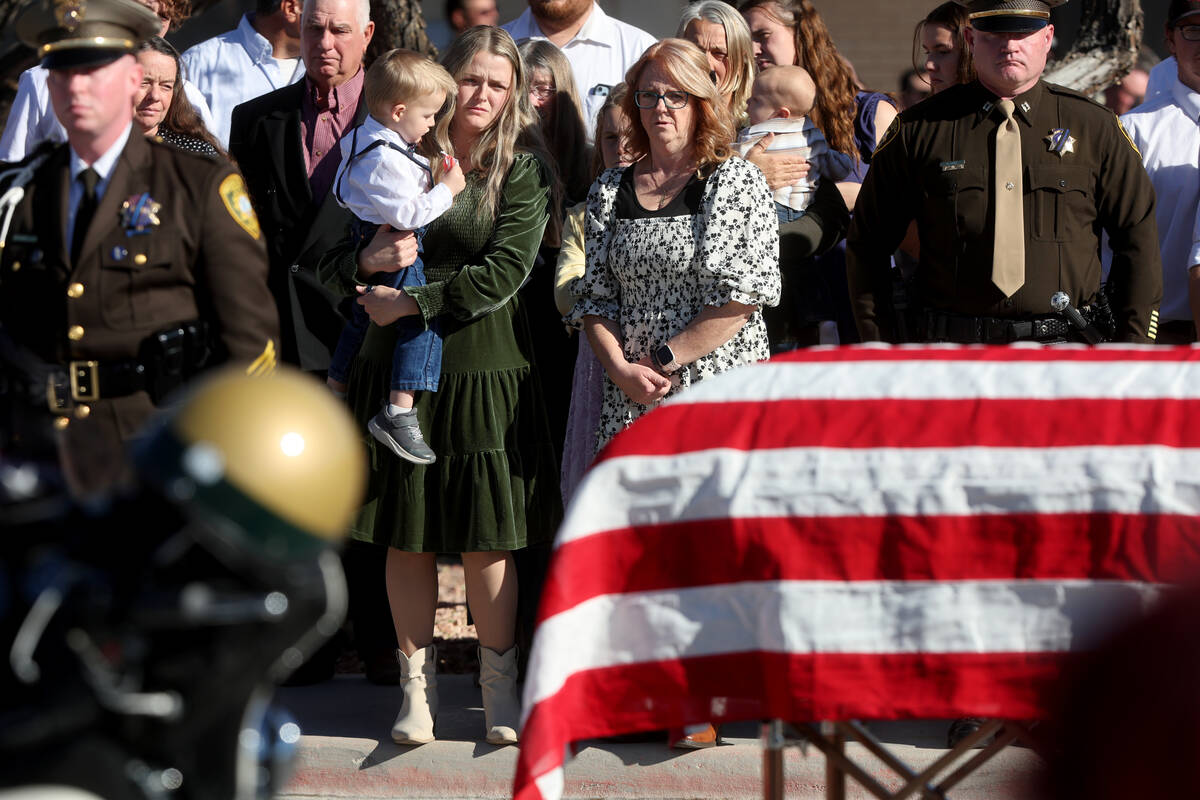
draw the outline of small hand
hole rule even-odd
[[[412,297],[400,290],[385,286],[357,286],[359,296],[356,302],[363,307],[369,318],[375,324],[381,326],[389,325],[404,316],[410,316],[419,313],[419,308]]]
[[[446,184],[453,196],[459,194],[466,186],[465,176],[460,161],[452,159],[454,165],[443,174],[442,183]]]

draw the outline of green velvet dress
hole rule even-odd
[[[555,461],[537,370],[530,360],[529,326],[517,292],[531,270],[547,219],[548,190],[539,161],[529,154],[516,155],[493,223],[477,216],[485,180],[474,172],[450,209],[427,228],[423,256],[428,286],[405,289],[416,299],[425,321],[440,317],[444,339],[439,391],[418,393],[416,405],[422,431],[438,459],[432,466],[414,465],[395,456],[366,433],[366,424],[388,396],[395,329],[371,325],[349,376],[349,404],[364,433],[371,459],[368,494],[350,534],[355,538],[414,552],[466,552],[516,549],[551,540],[561,516]],[[348,244],[329,254],[321,265],[327,284],[347,294],[353,293],[356,251]]]

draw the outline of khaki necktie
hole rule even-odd
[[[1013,118],[1014,104],[1011,100],[1002,100],[996,105],[1006,117],[997,128],[993,175],[995,192],[995,234],[992,273],[992,281],[1007,297],[1011,297],[1023,284],[1025,279],[1025,240],[1023,226],[1023,187],[1020,133],[1017,121]]]

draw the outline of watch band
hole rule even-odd
[[[677,361],[674,352],[666,342],[653,349],[651,355],[654,362],[658,368],[664,375],[668,375],[672,374],[680,369],[682,365]],[[667,358],[666,362],[663,358]]]

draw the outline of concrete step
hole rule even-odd
[[[280,688],[276,700],[295,716],[303,731],[294,774],[281,798],[350,798],[376,800],[396,798],[510,798],[517,753],[516,747],[494,747],[483,741],[484,721],[479,692],[468,675],[439,675],[438,741],[418,747],[402,747],[391,743],[389,731],[400,704],[399,688],[372,686],[360,676],[341,676],[317,686]],[[566,768],[566,798],[762,798],[762,754],[756,722],[722,726],[723,746],[699,751],[675,751],[658,742],[632,743],[586,742]],[[954,800],[1026,800],[1031,797],[1041,760],[1029,749],[1008,748],[948,794]],[[873,722],[869,728],[903,761],[919,769],[943,755],[946,721]],[[784,770],[787,798],[825,798],[825,759],[818,750],[787,749]],[[903,782],[855,742],[846,751],[883,784],[897,789]],[[872,795],[849,781],[847,798],[868,798]]]

